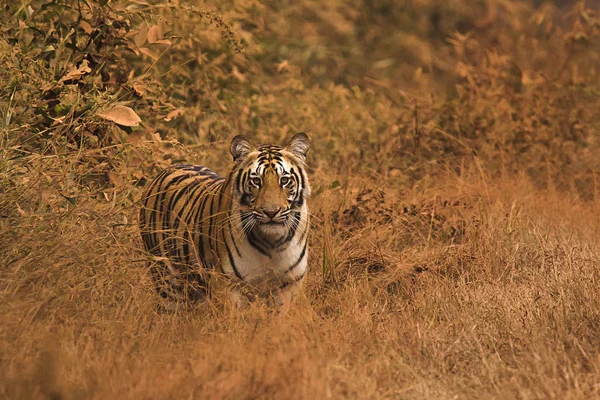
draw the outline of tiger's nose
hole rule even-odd
[[[271,219],[273,219],[278,213],[281,209],[280,207],[278,208],[267,208],[263,209],[263,213]]]

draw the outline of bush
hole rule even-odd
[[[0,15],[0,354],[5,379],[0,382],[0,396],[8,398],[175,397],[421,398],[492,397],[590,398],[597,393],[598,347],[598,202],[600,74],[599,16],[583,2],[483,1],[384,0],[353,2],[342,0],[204,2],[123,0],[25,0],[2,3]],[[305,301],[276,315],[260,301],[241,313],[210,301],[186,313],[159,314],[139,238],[137,215],[140,190],[162,167],[182,161],[206,165],[223,174],[230,168],[229,141],[234,134],[247,134],[254,142],[282,143],[298,131],[307,131],[313,140],[307,162],[313,187],[311,248]]]

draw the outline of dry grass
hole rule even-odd
[[[311,274],[304,301],[279,315],[262,303],[242,312],[222,306],[200,305],[196,310],[174,314],[157,314],[155,294],[142,262],[135,225],[121,226],[123,217],[134,213],[130,205],[116,207],[108,202],[87,202],[68,212],[21,217],[15,234],[3,230],[3,243],[10,237],[18,244],[5,253],[2,344],[4,380],[2,387],[4,398],[29,398],[44,395],[68,398],[156,398],[323,397],[384,398],[483,398],[589,398],[598,395],[600,298],[597,294],[600,256],[598,208],[557,194],[541,193],[523,180],[491,183],[471,183],[448,179],[453,189],[434,189],[436,198],[462,198],[460,205],[437,211],[464,223],[460,243],[430,235],[430,225],[417,223],[421,216],[392,213],[389,226],[373,221],[343,229],[316,227],[312,240]],[[321,278],[323,246],[330,246],[336,275],[327,282]],[[312,200],[333,208],[344,207],[337,195],[324,193]],[[425,202],[432,194],[412,194]]]
[[[301,5],[265,4],[249,0],[211,10],[170,7],[103,12],[92,2],[83,27],[72,9],[45,39],[18,25],[19,19],[45,33],[54,14],[27,15],[12,5],[0,14],[0,112],[0,398],[152,398],[220,398],[581,399],[600,398],[600,199],[598,195],[599,24],[593,11],[578,3],[567,13],[547,4],[536,8],[524,2],[457,3],[443,7],[426,0],[404,2],[391,13],[387,1],[352,8],[344,0],[308,1]],[[309,156],[314,222],[305,298],[279,312],[258,301],[242,312],[216,300],[174,313],[157,313],[157,300],[137,231],[137,203],[142,186],[163,166],[184,160],[208,165],[225,174],[229,165],[226,141],[237,132],[263,142],[279,142],[300,129],[310,133],[314,142]],[[145,123],[141,128],[116,127],[97,116],[116,100],[134,109]],[[138,30],[141,23],[161,27],[170,45],[141,43]],[[71,21],[79,44],[103,27],[103,44],[76,51],[67,46]],[[96,60],[91,72],[66,83],[59,80],[83,59]],[[153,54],[127,55],[122,42],[132,40]],[[52,38],[55,52],[43,51]]]

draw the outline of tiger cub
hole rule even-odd
[[[157,261],[152,263],[153,275],[162,298],[178,301],[194,301],[204,296],[213,280],[211,271],[228,278],[236,303],[243,295],[269,297],[277,304],[283,304],[300,289],[307,270],[309,219],[307,200],[311,193],[305,164],[306,154],[310,146],[307,134],[297,133],[285,147],[274,145],[254,146],[246,137],[239,135],[233,138],[230,147],[234,165],[225,179],[206,167],[193,165],[175,165],[165,170],[147,186],[141,198],[140,229],[145,249],[151,253]]]

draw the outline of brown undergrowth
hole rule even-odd
[[[0,20],[0,398],[152,398],[220,398],[579,399],[600,398],[600,265],[598,73],[600,23],[595,5],[506,1],[437,3],[429,0],[351,3],[341,0],[266,3],[252,0],[217,5],[201,1],[154,6],[141,1],[35,0],[1,6]],[[301,129],[312,135],[308,166],[312,184],[309,274],[304,297],[290,307],[278,311],[259,301],[241,311],[216,298],[174,313],[160,312],[137,228],[138,201],[142,188],[164,166],[183,161],[208,165],[224,175],[229,167],[228,139],[241,132],[257,142],[282,142]]]
[[[465,181],[450,190],[436,190],[434,196],[412,193],[414,202],[439,209],[440,220],[458,221],[460,234],[448,234],[443,224],[435,222],[433,211],[406,212],[404,208],[393,208],[367,222],[318,219],[311,242],[311,273],[304,300],[278,314],[260,302],[243,311],[206,303],[191,311],[172,314],[157,313],[153,285],[144,264],[135,225],[127,223],[136,211],[128,204],[116,205],[110,201],[84,201],[75,209],[20,216],[21,223],[11,236],[19,243],[5,253],[3,305],[3,345],[5,380],[2,391],[11,399],[44,395],[66,398],[150,397],[155,398],[202,397],[218,398],[265,397],[308,398],[318,396],[371,398],[530,397],[588,398],[597,394],[599,300],[597,294],[600,256],[597,208],[557,194],[543,193],[522,179],[494,183]],[[377,215],[365,205],[363,192],[343,203],[333,192],[324,192],[313,199],[348,212],[362,202],[363,211]],[[440,200],[462,198],[461,203]]]

